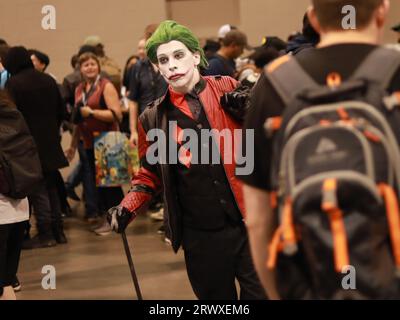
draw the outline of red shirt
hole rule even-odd
[[[118,131],[118,126],[116,122],[111,123],[102,121],[94,118],[95,117],[88,117],[83,120],[78,126],[83,140],[85,149],[94,149],[94,132]],[[105,102],[103,94],[106,84],[111,82],[109,80],[104,78],[101,78],[95,86],[94,91],[90,96],[85,105],[89,106],[94,110],[98,109],[103,110],[107,110],[107,106]],[[87,83],[81,83],[77,88],[75,94],[75,101],[80,102],[83,98],[83,94],[86,84]]]

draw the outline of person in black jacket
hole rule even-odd
[[[38,148],[44,176],[44,180],[41,186],[28,197],[36,215],[38,234],[23,245],[26,249],[52,246],[56,244],[55,240],[59,243],[67,243],[64,232],[59,199],[56,186],[57,176],[57,170],[68,165],[68,162],[61,147],[60,126],[65,114],[65,109],[60,92],[54,79],[50,76],[34,69],[33,65],[28,52],[25,47],[13,47],[8,52],[4,64],[11,75],[6,88],[25,119]]]

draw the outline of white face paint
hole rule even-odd
[[[199,80],[200,76],[197,67],[200,63],[200,54],[197,52],[193,53],[180,41],[173,40],[158,47],[157,52],[158,67],[160,72],[175,91],[183,93],[189,92]]]

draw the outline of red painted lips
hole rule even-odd
[[[171,76],[170,75],[169,80],[176,80],[184,76],[186,74],[175,74]]]

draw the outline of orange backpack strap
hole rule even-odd
[[[283,64],[287,62],[291,59],[291,56],[289,55],[284,55],[274,60],[269,64],[266,67],[266,71],[267,73],[271,73],[273,72],[279,67]]]
[[[277,208],[278,206],[278,193],[277,191],[274,191],[270,192],[270,206],[273,210]]]
[[[395,107],[399,107],[400,105],[400,91],[397,91],[392,94],[392,95],[385,97],[383,101],[386,108],[390,111],[392,111]]]
[[[282,122],[282,117],[280,116],[276,116],[278,117],[273,117],[267,118],[264,124],[264,128],[266,132],[268,137],[272,137],[273,134],[281,128]]]
[[[297,250],[297,242],[294,224],[293,219],[293,215],[292,200],[288,197],[285,202],[282,215],[282,234],[284,249],[285,253],[289,255],[294,254]]]
[[[269,246],[268,247],[268,256],[267,263],[266,265],[268,269],[274,269],[276,266],[277,258],[278,254],[281,250],[281,246],[280,248],[281,243],[282,229],[280,225],[274,234],[274,235]]]
[[[386,207],[386,211],[389,228],[392,247],[393,252],[396,265],[397,276],[400,276],[400,227],[399,204],[395,192],[392,187],[385,184],[380,184],[379,187],[381,193],[384,199]]]
[[[347,121],[351,118],[350,117],[348,113],[343,107],[340,107],[336,110],[339,116],[342,121]]]
[[[271,269],[275,268],[277,259],[278,252],[284,251],[288,255],[292,255],[298,251],[297,242],[297,238],[293,221],[292,202],[290,197],[288,197],[285,202],[282,214],[282,221],[280,225],[275,232],[270,244],[268,248],[268,254],[267,267]]]
[[[350,264],[349,260],[349,256],[347,243],[347,239],[345,227],[343,219],[343,214],[338,205],[336,193],[337,187],[337,181],[334,179],[326,179],[323,184],[323,193],[322,208],[327,214],[329,218],[330,222],[333,239],[334,256],[335,266],[335,270],[338,272],[342,272],[343,268],[344,267]]]

